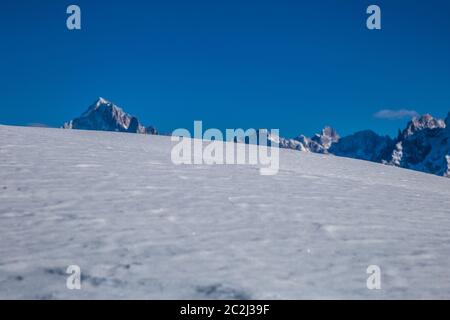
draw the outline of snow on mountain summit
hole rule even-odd
[[[98,104],[106,104],[111,103],[102,97],[99,97],[97,103]]]
[[[405,138],[414,134],[419,131],[428,129],[429,130],[438,129],[442,129],[446,127],[446,124],[444,120],[440,119],[436,119],[429,114],[426,114],[419,117],[415,117],[408,123],[406,128],[402,133],[402,137]]]
[[[64,129],[98,130],[96,131],[111,131],[135,133],[139,133],[144,134],[144,133],[155,134],[156,130],[152,127],[145,128],[136,117],[124,112],[123,109],[111,102],[101,97],[99,97],[81,116],[70,121],[64,124]]]
[[[447,125],[449,120],[448,115],[446,120],[436,119],[427,114],[417,118],[413,118],[408,124],[405,130],[400,133],[396,141],[394,149],[392,150],[391,157],[387,163],[401,167],[448,177],[450,172],[450,132]]]

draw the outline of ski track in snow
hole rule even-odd
[[[450,298],[450,179],[363,161],[280,149],[280,173],[274,176],[261,176],[256,166],[217,165],[176,166],[170,161],[171,140],[167,137],[117,133],[0,126],[0,298],[53,299],[109,298],[166,299],[245,299],[360,298],[367,299],[394,298]],[[66,290],[66,267],[73,264],[80,265],[82,272],[82,290]],[[366,268],[373,264],[381,266],[382,290],[368,290]]]

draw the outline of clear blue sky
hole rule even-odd
[[[307,0],[256,0],[222,0],[106,1],[92,0],[52,1],[14,0],[0,3],[0,123],[24,125],[36,122],[59,127],[63,122],[79,115],[99,96],[109,99],[140,119],[146,125],[153,124],[162,132],[181,127],[191,128],[194,120],[203,120],[206,127],[229,128],[280,128],[281,135],[289,137],[302,133],[309,135],[319,131],[324,125],[333,125],[342,135],[369,128],[383,134],[395,135],[397,127],[403,127],[406,119],[395,121],[375,118],[373,114],[381,109],[408,109],[444,117],[450,109],[450,0],[415,1],[411,0]],[[378,4],[382,10],[382,31],[369,31],[366,27],[366,9],[369,4]],[[82,31],[69,31],[66,27],[66,7],[70,4],[80,5],[82,12]]]

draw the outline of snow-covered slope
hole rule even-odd
[[[261,176],[255,166],[174,166],[170,160],[171,142],[169,137],[105,132],[0,126],[0,298],[270,298],[450,298],[450,180],[409,170],[368,162],[326,155],[280,150],[280,172],[274,176]],[[79,264],[82,272],[82,290],[66,290],[66,267]],[[366,287],[368,265],[380,265],[382,290],[370,291]]]

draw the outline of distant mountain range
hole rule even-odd
[[[450,177],[450,112],[445,120],[434,118],[428,114],[412,119],[403,131],[399,131],[398,136],[394,139],[388,136],[381,136],[370,130],[360,131],[342,138],[332,127],[325,127],[322,132],[311,137],[300,135],[295,138],[289,139],[268,134],[269,141],[279,143],[280,148],[292,149],[307,152],[327,154],[376,162],[424,172],[446,177]],[[159,134],[154,127],[142,125],[137,118],[125,112],[119,107],[103,98],[100,98],[79,117],[65,123],[63,127],[67,129],[99,130],[146,134]]]

